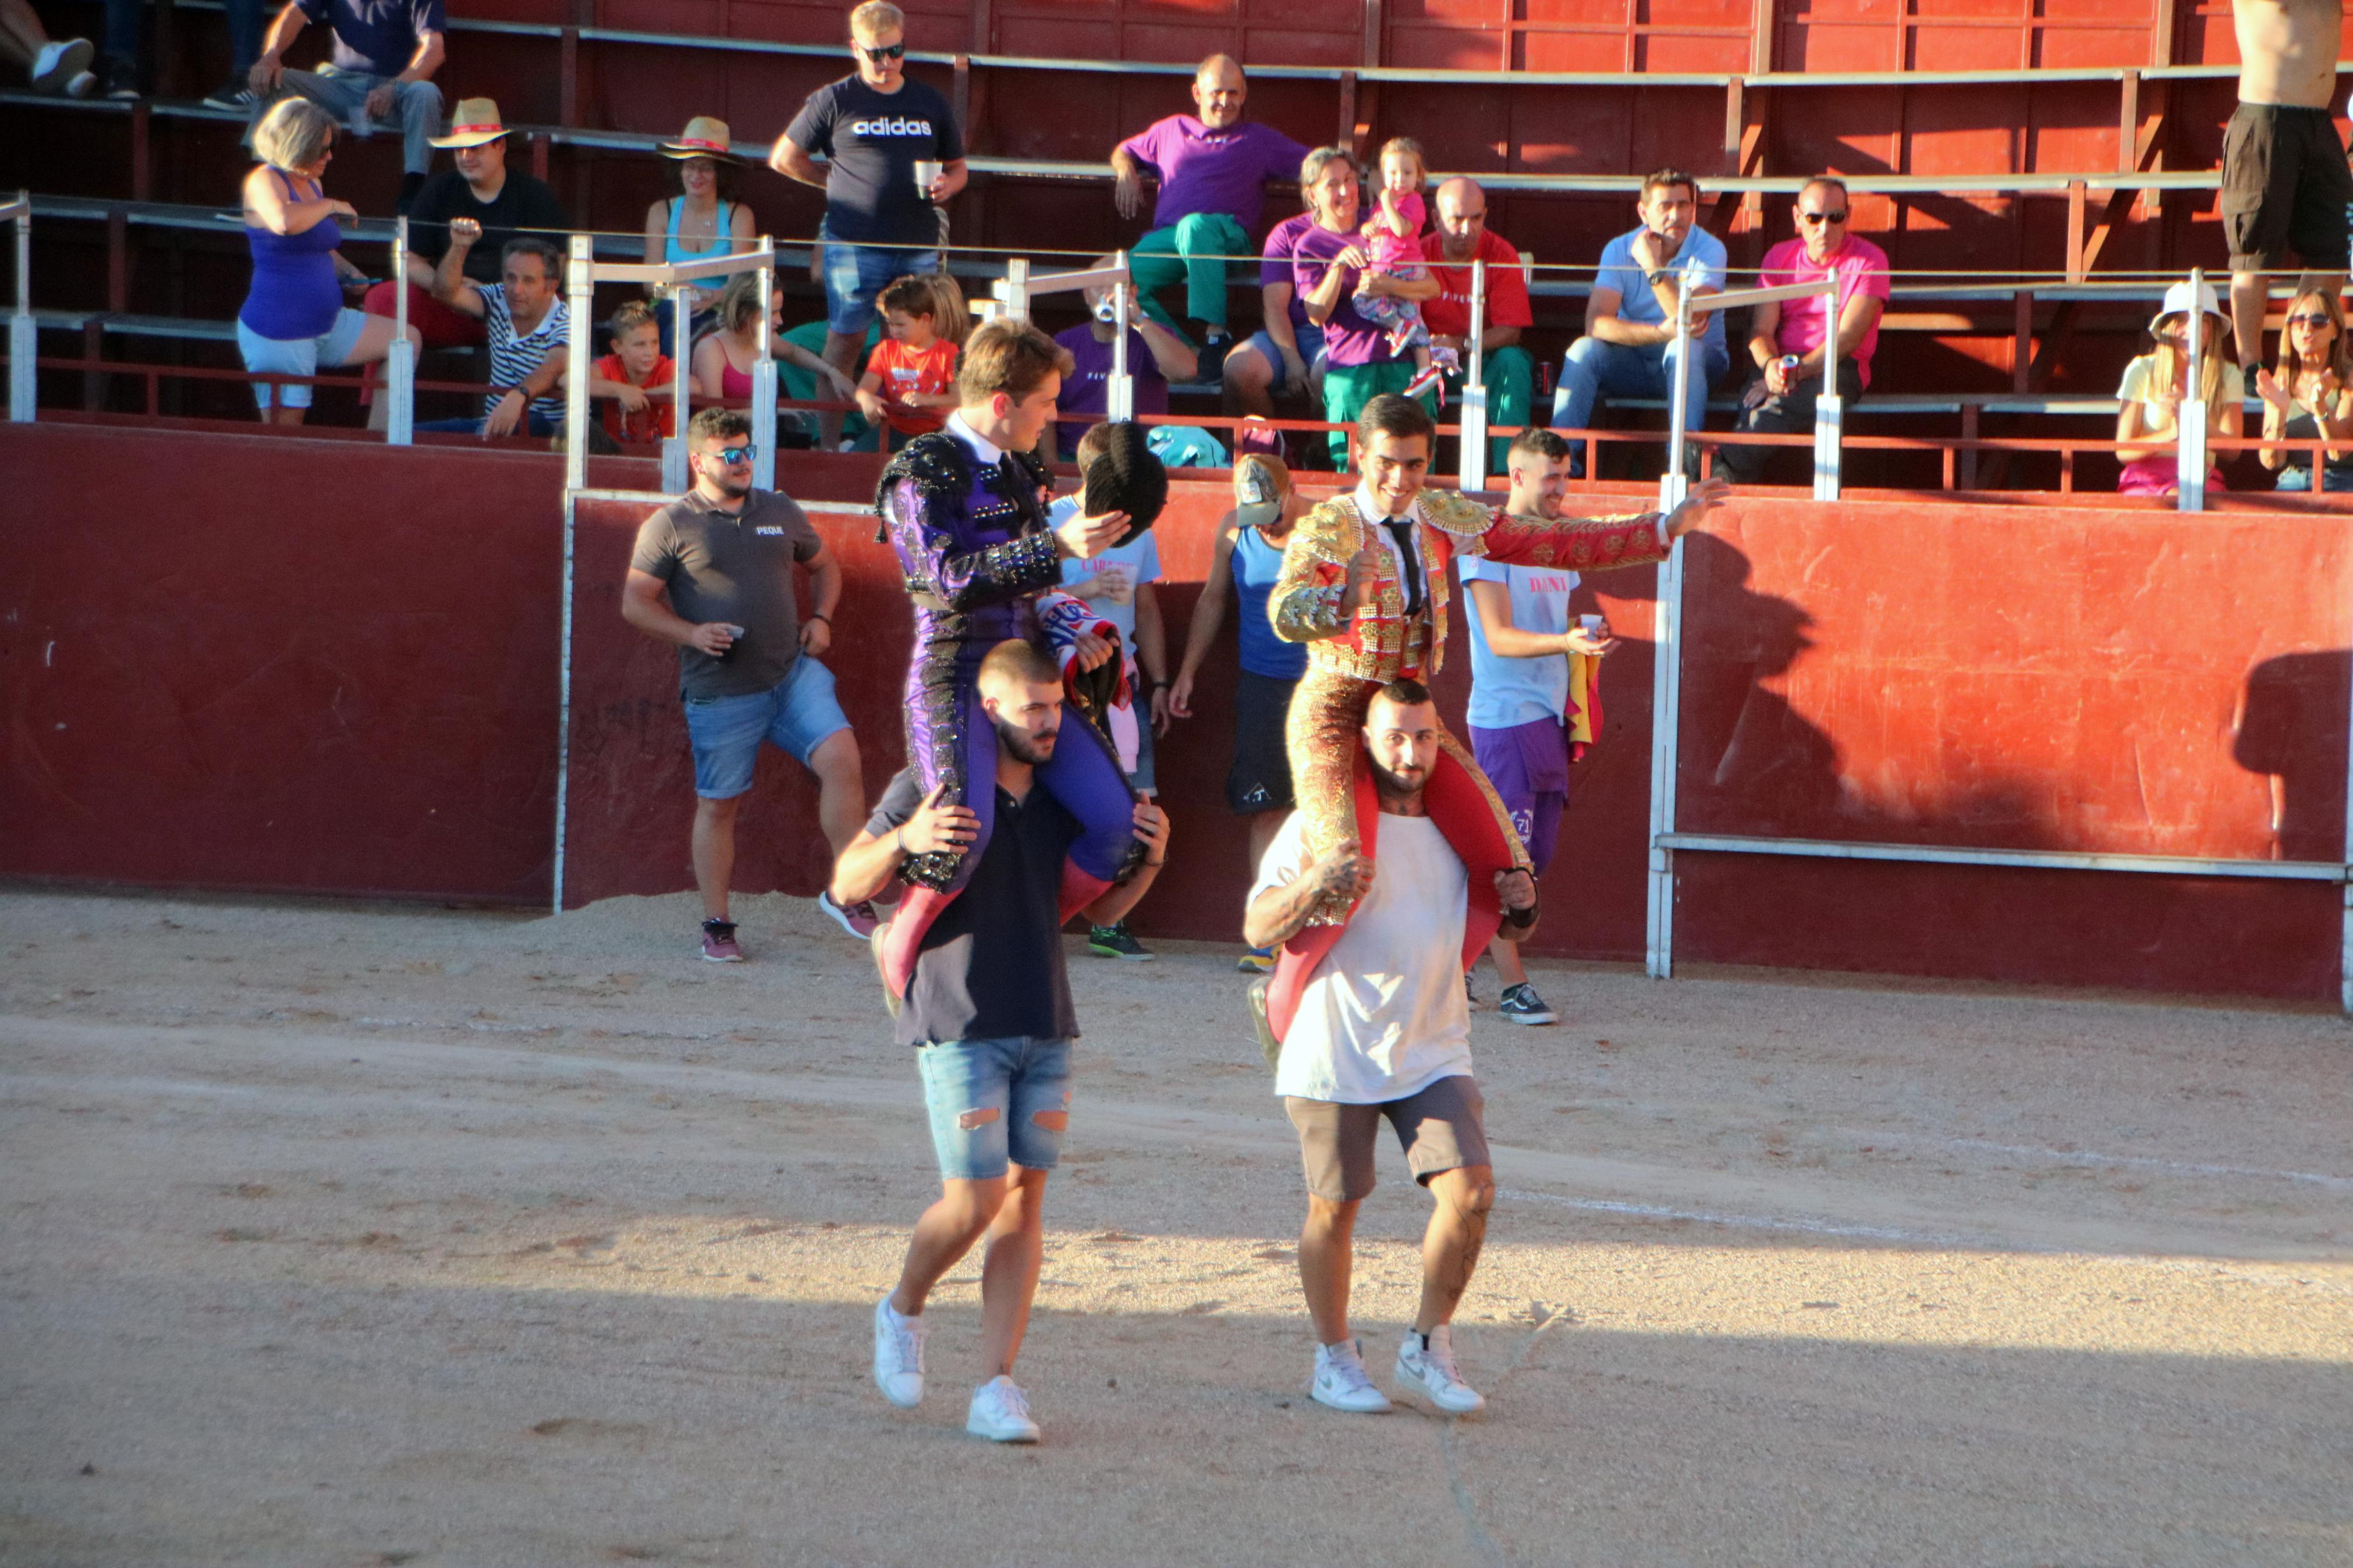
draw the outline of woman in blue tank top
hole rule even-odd
[[[396,323],[343,306],[341,278],[363,276],[339,255],[340,217],[358,217],[350,204],[324,197],[321,178],[332,153],[336,124],[324,110],[304,100],[289,97],[265,115],[254,133],[254,149],[263,160],[243,182],[243,215],[253,266],[251,284],[236,322],[240,351],[248,371],[307,376],[330,368],[383,360],[393,339]],[[300,426],[312,400],[310,385],[256,383],[253,389],[264,421]]]
[[[1238,458],[1232,473],[1237,505],[1219,523],[1213,562],[1190,620],[1185,653],[1170,692],[1170,711],[1176,718],[1191,718],[1194,680],[1220,629],[1229,592],[1238,605],[1240,673],[1235,690],[1233,754],[1225,789],[1230,810],[1247,817],[1251,865],[1254,869],[1294,805],[1283,731],[1293,689],[1307,667],[1307,647],[1276,637],[1267,612],[1292,527],[1309,508],[1281,459],[1257,452]],[[1238,967],[1261,973],[1272,968],[1272,954],[1254,948],[1244,954]]]
[[[677,162],[681,194],[651,203],[646,212],[644,259],[649,264],[682,263],[728,252],[750,252],[754,241],[754,221],[749,206],[733,199],[733,176],[741,161],[733,154],[730,126],[712,116],[693,117],[677,140],[657,144],[659,153]],[[717,299],[728,279],[720,277],[705,284],[689,284],[691,341],[699,339],[713,320]],[[676,355],[674,306],[656,295],[663,353]]]

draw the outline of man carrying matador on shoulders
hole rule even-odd
[[[1386,394],[1368,401],[1356,423],[1353,442],[1360,485],[1314,508],[1293,531],[1268,611],[1278,637],[1308,645],[1310,664],[1289,710],[1287,748],[1309,856],[1320,858],[1357,838],[1358,794],[1366,780],[1358,738],[1369,700],[1384,684],[1402,679],[1428,681],[1440,667],[1447,631],[1447,563],[1457,554],[1588,573],[1662,562],[1676,538],[1696,528],[1730,490],[1721,479],[1701,483],[1673,512],[1550,520],[1510,515],[1452,492],[1422,488],[1436,427],[1418,403]],[[1528,868],[1527,857],[1499,799],[1467,748],[1447,732],[1427,788],[1430,815],[1470,869],[1473,902],[1493,903],[1493,872]],[[1346,921],[1349,901],[1328,900],[1302,937]],[[1279,973],[1269,997],[1280,1036],[1285,1001],[1296,994]]]

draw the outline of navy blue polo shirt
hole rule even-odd
[[[425,32],[446,33],[443,0],[301,0],[301,12],[309,22],[328,24],[335,37],[332,58],[336,68],[391,78],[408,68]]]
[[[1065,858],[1082,831],[1078,820],[1039,784],[1018,803],[992,779],[984,786],[995,790],[995,820],[991,835],[965,888],[925,931],[897,1023],[897,1042],[910,1046],[971,1038],[1075,1038],[1078,1035],[1060,934],[1060,896]],[[866,828],[876,838],[888,837],[921,806],[924,793],[914,771],[907,768],[892,780]]]

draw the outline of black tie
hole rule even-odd
[[[1409,618],[1420,612],[1424,595],[1421,568],[1413,541],[1414,523],[1409,516],[1403,520],[1384,520],[1384,524],[1395,542],[1400,555],[1400,574],[1406,596],[1404,613]]]

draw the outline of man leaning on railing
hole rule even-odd
[[[1765,303],[1756,308],[1747,345],[1756,374],[1746,388],[1736,430],[1758,434],[1810,434],[1828,358],[1837,360],[1835,392],[1843,399],[1858,398],[1869,385],[1880,318],[1890,292],[1890,263],[1880,247],[1851,233],[1852,205],[1845,183],[1826,174],[1803,186],[1791,212],[1799,237],[1774,247],[1764,258],[1759,283],[1767,289],[1822,282],[1836,274],[1841,302],[1833,331],[1820,295]],[[1772,458],[1773,448],[1764,445],[1730,445],[1718,449],[1717,471],[1736,483],[1757,482]]]

